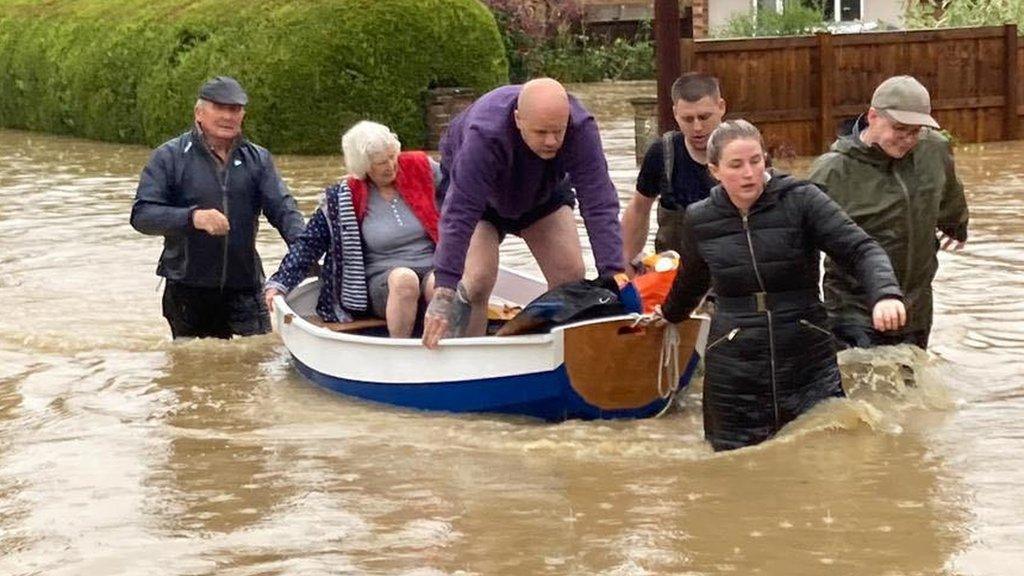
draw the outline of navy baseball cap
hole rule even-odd
[[[199,91],[199,98],[209,101],[227,105],[237,105],[246,106],[248,99],[247,94],[238,82],[233,78],[226,76],[217,76],[203,84]]]

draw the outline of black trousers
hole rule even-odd
[[[209,337],[229,339],[234,335],[246,336],[269,333],[271,329],[269,314],[263,299],[262,291],[198,287],[167,281],[163,297],[163,314],[170,326],[173,338],[205,338]]]

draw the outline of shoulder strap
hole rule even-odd
[[[672,198],[672,177],[674,165],[674,146],[675,136],[680,133],[677,131],[667,131],[662,136],[663,167],[664,171],[662,177],[660,194],[664,197]]]

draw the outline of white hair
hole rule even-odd
[[[402,147],[397,137],[387,126],[371,121],[360,121],[343,134],[341,142],[342,151],[348,172],[359,178],[365,178],[371,164],[371,156],[392,151],[399,152]]]

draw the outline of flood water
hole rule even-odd
[[[842,359],[851,398],[821,406],[762,446],[715,456],[703,442],[698,385],[683,399],[683,409],[657,420],[550,424],[504,417],[421,413],[358,402],[320,390],[297,374],[277,336],[172,344],[160,310],[160,292],[154,270],[162,242],[131,230],[127,220],[137,180],[149,150],[10,130],[0,135],[0,575],[536,574],[999,575],[1018,573],[1024,556],[1024,142],[962,146],[956,156],[972,209],[971,241],[961,253],[941,255],[931,356],[894,348]],[[612,175],[625,202],[635,183],[632,120],[626,98],[654,92],[650,82],[575,87],[600,118]],[[280,157],[278,165],[305,213],[315,208],[320,189],[342,173],[337,157]],[[270,273],[285,251],[278,235],[264,223],[259,247]],[[502,259],[525,270],[536,270],[522,244],[509,241]],[[917,386],[907,389],[892,368],[903,360],[915,365]],[[802,158],[789,166],[798,173],[808,165]]]

